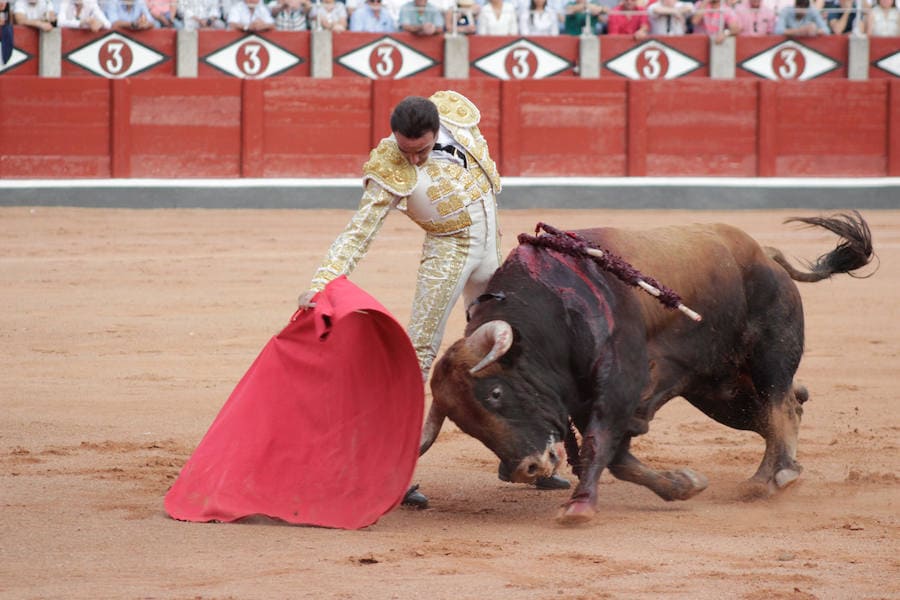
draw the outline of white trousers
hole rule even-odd
[[[439,350],[448,318],[459,297],[463,296],[466,305],[483,293],[488,281],[500,264],[499,231],[497,223],[496,206],[493,197],[490,196],[467,207],[472,223],[466,230],[449,236],[426,235],[417,278],[416,289],[408,329],[408,333],[415,349],[423,376],[423,380],[427,380],[431,366]]]

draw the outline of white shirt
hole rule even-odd
[[[221,19],[220,4],[218,0],[182,0],[182,10],[185,23],[191,22],[195,19],[202,21],[209,19]]]
[[[238,24],[244,27],[248,27],[253,21],[260,20],[269,24],[274,24],[274,19],[265,4],[260,0],[252,12],[247,4],[242,1],[238,2],[232,6],[228,14],[227,24]]]
[[[110,29],[112,24],[100,8],[95,0],[84,0],[80,13],[78,11],[75,0],[62,0],[57,18],[57,23],[58,27],[74,28],[80,28],[82,23],[91,18],[97,19],[102,25],[103,29]]]
[[[532,13],[529,9],[520,16],[519,27],[519,33],[522,35],[536,35],[553,36],[559,34],[559,19],[557,13],[553,10],[545,7],[544,11]]]
[[[491,3],[485,3],[478,16],[477,31],[478,35],[516,35],[519,33],[516,13],[514,5],[505,1],[502,5],[501,13],[498,18]]]
[[[13,10],[13,14],[24,14],[27,19],[32,20],[47,20],[48,9],[55,12],[55,8],[50,0],[38,0],[33,4],[27,0],[17,0],[14,5]]]
[[[686,12],[679,12],[682,16],[679,18],[674,15],[664,14],[658,14],[656,10],[663,7],[660,2],[656,2],[649,6],[647,10],[651,33],[659,35],[685,35],[687,32],[687,21],[693,12],[693,5],[687,2],[677,1],[672,8],[680,11],[687,6],[690,10]]]

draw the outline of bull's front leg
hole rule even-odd
[[[579,482],[571,497],[560,509],[556,517],[557,522],[568,525],[589,522],[596,513],[598,481],[603,471],[610,463],[621,440],[622,433],[615,434],[595,416],[592,416],[582,435],[582,442],[578,457],[576,472],[579,478]]]

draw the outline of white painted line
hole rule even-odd
[[[747,188],[802,188],[807,187],[860,189],[869,188],[900,187],[900,178],[894,177],[872,178],[775,178],[753,177],[745,178],[721,177],[630,177],[626,178],[610,177],[507,177],[502,179],[503,185],[510,188],[541,186],[570,187],[595,187],[599,188],[622,187],[638,188],[645,187],[669,187],[673,188],[694,187],[724,188],[728,187]],[[0,180],[0,190],[27,189],[147,188],[210,188],[241,189],[266,188],[362,188],[361,178],[277,178],[269,179],[247,178],[212,179],[24,179]]]

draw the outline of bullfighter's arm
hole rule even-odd
[[[342,232],[332,244],[323,262],[314,275],[309,289],[314,292],[319,292],[332,280],[342,275],[349,275],[367,251],[372,241],[382,225],[390,209],[396,204],[397,198],[373,179],[369,179],[358,209]]]

